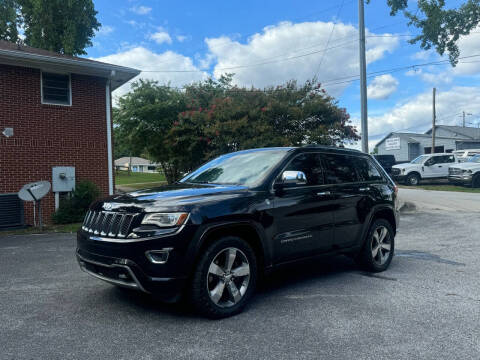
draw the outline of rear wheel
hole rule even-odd
[[[406,184],[411,186],[415,186],[419,184],[420,180],[420,178],[418,174],[414,173],[410,174],[409,174],[406,179]]]
[[[257,276],[257,264],[254,251],[247,242],[237,237],[229,236],[220,239],[211,244],[202,254],[192,279],[191,296],[192,303],[197,311],[210,318],[221,318],[231,316],[241,312],[255,291]]]
[[[372,224],[369,231],[363,248],[357,257],[357,260],[366,270],[374,272],[380,272],[386,270],[390,264],[394,254],[394,233],[390,223],[384,219],[377,219]]]

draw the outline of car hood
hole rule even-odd
[[[115,195],[98,202],[92,206],[95,210],[132,211],[136,212],[141,211],[151,212],[169,208],[186,208],[192,205],[202,202],[217,201],[223,198],[228,198],[241,196],[249,189],[245,186],[229,185],[201,184],[177,183],[175,184],[152,188],[119,195]]]
[[[392,168],[402,169],[417,168],[420,166],[422,166],[421,164],[417,164],[406,163],[402,164],[394,165]]]
[[[464,162],[466,163],[457,163],[450,166],[452,168],[457,168],[467,170],[480,169],[480,163],[468,162]]]

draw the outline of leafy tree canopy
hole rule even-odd
[[[99,29],[101,25],[96,18],[97,13],[92,0],[0,0],[0,39],[14,42],[18,42],[18,28],[24,29],[24,41],[26,45],[69,55],[79,55],[86,54],[85,48],[92,45],[91,40],[94,35],[94,31]]]
[[[427,50],[434,48],[441,56],[447,52],[451,63],[454,67],[458,62],[458,58],[460,54],[457,43],[461,35],[467,35],[474,29],[475,29],[480,21],[480,0],[470,0],[464,1],[458,8],[447,8],[445,0],[417,0],[418,11],[413,12],[407,9],[409,4],[413,3],[413,1],[403,0],[387,0],[387,3],[391,10],[390,16],[395,16],[401,11],[408,20],[408,25],[412,25],[420,30],[421,34],[408,41],[412,44],[419,42],[422,49]],[[371,1],[367,0],[367,4]]]
[[[169,182],[176,180],[184,173],[221,154],[250,148],[274,146],[299,146],[307,143],[337,145],[360,139],[356,130],[351,124],[346,110],[338,107],[337,102],[324,91],[316,81],[309,81],[300,86],[294,80],[282,86],[263,90],[240,88],[232,85],[230,74],[216,81],[211,79],[190,85],[184,90],[173,89],[167,86],[160,86],[156,82],[140,80],[133,85],[132,92],[120,98],[114,121],[118,132],[135,151],[146,152],[156,161],[160,163]]]

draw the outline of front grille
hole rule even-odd
[[[392,168],[392,175],[400,175],[401,171],[401,170],[396,168]]]
[[[91,211],[86,214],[82,227],[83,230],[94,235],[98,235],[103,237],[124,238],[129,235],[132,223],[137,214],[123,213],[103,211]]]
[[[449,175],[458,175],[462,174],[462,170],[458,168],[449,168]]]

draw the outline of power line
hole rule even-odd
[[[333,23],[332,29],[330,33],[329,37],[327,41],[326,47],[328,48],[329,45],[337,23],[336,21],[335,23]],[[317,76],[323,62],[324,56],[325,58],[326,51],[322,53],[322,57],[321,58],[314,77],[316,77]],[[337,22],[345,2],[345,0],[342,0],[342,2],[339,8],[339,10],[337,14]]]

